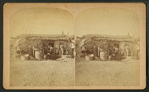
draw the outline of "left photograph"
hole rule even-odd
[[[51,8],[40,8],[36,7],[38,8],[29,8],[20,10],[13,13],[11,17],[10,18],[10,86],[74,86],[75,63],[74,56],[74,50],[75,46],[74,39],[74,21],[73,17],[70,13],[66,11],[61,9]]]

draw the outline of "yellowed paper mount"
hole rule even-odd
[[[6,3],[3,7],[3,37],[3,48],[3,87],[6,89],[144,89],[146,86],[146,8],[145,4],[141,3]]]

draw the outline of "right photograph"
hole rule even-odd
[[[126,9],[118,8],[112,8],[108,7],[110,8],[94,8],[85,10],[81,12],[77,15],[75,24],[76,46],[75,51],[76,49],[75,66],[75,85],[78,86],[139,86],[140,84],[140,19],[139,17],[134,11]]]

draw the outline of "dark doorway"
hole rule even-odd
[[[114,46],[119,48],[119,44],[114,44]]]

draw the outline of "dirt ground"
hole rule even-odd
[[[95,61],[91,60],[93,61],[81,61],[77,63],[76,62],[75,71],[75,85],[78,86],[139,86],[140,77],[140,64],[139,60],[134,60],[116,61]]]
[[[74,60],[72,59],[67,59],[67,62],[56,60],[57,61],[51,60],[45,60],[41,61],[35,60],[25,60],[27,61],[15,60],[11,61],[10,70],[10,85],[13,86],[73,86],[74,84],[74,76],[75,72],[74,68],[75,68],[74,64]]]
[[[74,59],[69,58],[61,60],[40,60],[42,61],[34,60],[27,60],[23,61],[18,58],[16,58],[17,55],[14,46],[15,40],[13,41],[11,41],[11,47],[10,52],[11,57],[10,64],[10,86],[74,86],[75,72],[75,63]],[[66,58],[66,56],[62,57],[65,58]]]
[[[15,53],[14,49],[11,49],[11,53],[10,70],[10,85],[13,86],[74,86],[75,83],[75,86],[138,86],[140,83],[140,64],[139,60],[134,60],[114,61],[88,61],[83,60],[85,59],[77,58],[75,62],[73,59],[68,58],[66,63],[64,60],[44,60],[40,61],[36,60],[29,60],[23,61],[19,59],[15,59]]]

